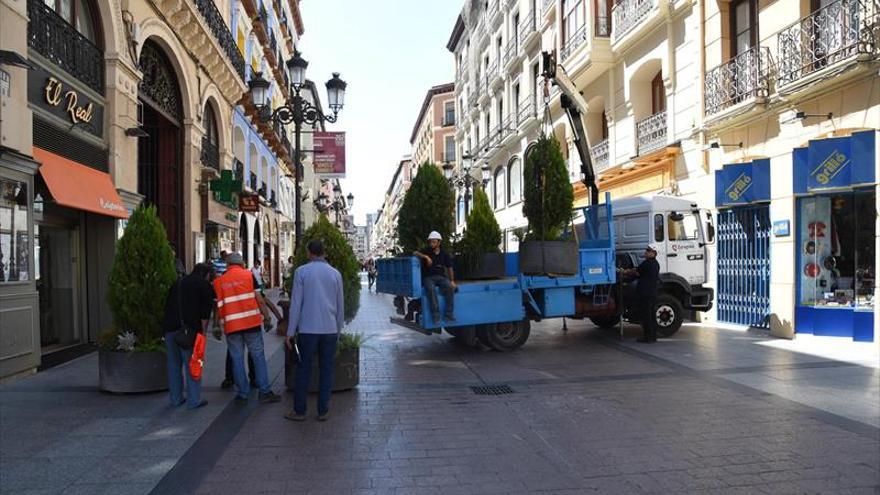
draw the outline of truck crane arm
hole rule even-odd
[[[560,103],[567,115],[574,134],[574,141],[581,163],[582,181],[589,191],[591,206],[599,203],[599,194],[589,149],[589,144],[582,118],[583,114],[588,113],[588,106],[582,95],[577,89],[564,70],[556,64],[555,54],[550,52],[542,52],[543,77],[545,81],[555,84],[561,91]]]

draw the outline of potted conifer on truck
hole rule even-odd
[[[554,136],[542,135],[534,145],[526,151],[524,174],[524,194],[523,213],[529,222],[524,241],[519,245],[519,268],[522,273],[534,275],[574,275],[578,269],[578,244],[572,240],[559,240],[566,226],[570,222],[573,202],[573,189],[568,177],[568,172],[559,142]]]
[[[501,241],[501,230],[489,204],[488,196],[482,188],[478,186],[474,188],[474,206],[467,216],[465,230],[457,246],[457,277],[461,279],[472,280],[499,278],[503,277],[505,272],[505,259],[499,248]]]

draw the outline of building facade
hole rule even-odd
[[[106,302],[107,280],[117,241],[131,212],[142,203],[155,205],[177,256],[189,268],[224,249],[244,251],[250,259],[266,259],[271,267],[278,265],[281,180],[290,157],[285,132],[254,121],[248,98],[248,77],[257,70],[272,71],[278,88],[285,79],[283,58],[289,54],[303,29],[297,1],[261,2],[257,0],[112,2],[107,0],[38,1],[0,0],[0,48],[14,56],[0,65],[0,191],[0,320],[0,378],[30,371],[62,355],[88,349],[100,333],[113,324]],[[212,180],[228,187],[237,175],[260,199],[257,213],[241,214],[238,205],[212,187]]]
[[[412,166],[416,168],[424,163],[432,163],[438,166],[448,162],[453,163],[456,159],[456,146],[454,132],[456,114],[453,82],[432,87],[426,94],[411,134],[410,141],[412,148],[411,156]]]
[[[397,222],[399,213],[403,200],[411,182],[413,163],[409,155],[400,160],[387,190],[382,207],[379,212],[373,231],[373,240],[371,241],[373,257],[377,258],[391,256],[399,252],[400,248],[397,236]]]
[[[774,334],[790,337],[797,333],[828,333],[877,342],[876,300],[877,230],[876,210],[877,162],[875,138],[880,119],[878,100],[877,2],[777,3],[625,0],[616,3],[578,0],[512,1],[467,1],[446,46],[455,56],[458,120],[455,131],[460,151],[492,169],[488,193],[505,236],[503,248],[516,251],[512,229],[526,225],[521,213],[523,155],[540,133],[554,134],[563,146],[578,205],[588,201],[568,119],[560,107],[558,88],[542,83],[540,52],[551,52],[590,106],[584,122],[600,190],[615,198],[660,193],[687,197],[702,208],[714,208],[719,240],[710,247],[710,285],[717,289],[717,305],[701,319],[770,328]],[[818,226],[826,227],[825,242],[816,241]],[[853,238],[839,240],[844,231]]]

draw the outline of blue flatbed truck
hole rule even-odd
[[[420,259],[413,256],[379,259],[377,263],[378,274],[377,291],[408,300],[411,311],[399,311],[410,317],[392,317],[391,322],[428,335],[439,334],[444,328],[448,333],[470,340],[477,338],[486,346],[499,351],[511,350],[524,344],[529,337],[531,321],[562,317],[583,318],[595,313],[608,312],[614,301],[609,292],[616,281],[614,227],[611,202],[606,198],[607,202],[579,209],[583,219],[582,238],[578,238],[578,269],[575,274],[562,276],[540,275],[528,275],[518,272],[518,253],[507,253],[505,261],[505,278],[492,280],[460,281],[454,297],[454,321],[440,320],[435,324],[422,282]],[[445,312],[445,299],[438,293],[441,315]]]

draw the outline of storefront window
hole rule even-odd
[[[29,271],[31,255],[29,242],[28,215],[28,198],[27,183],[8,179],[0,179],[0,283],[24,281],[30,280],[31,275]]]
[[[856,191],[800,199],[798,248],[799,252],[800,304],[804,306],[840,307],[871,310],[873,306],[873,290],[875,274],[874,212],[875,194],[870,191]]]

